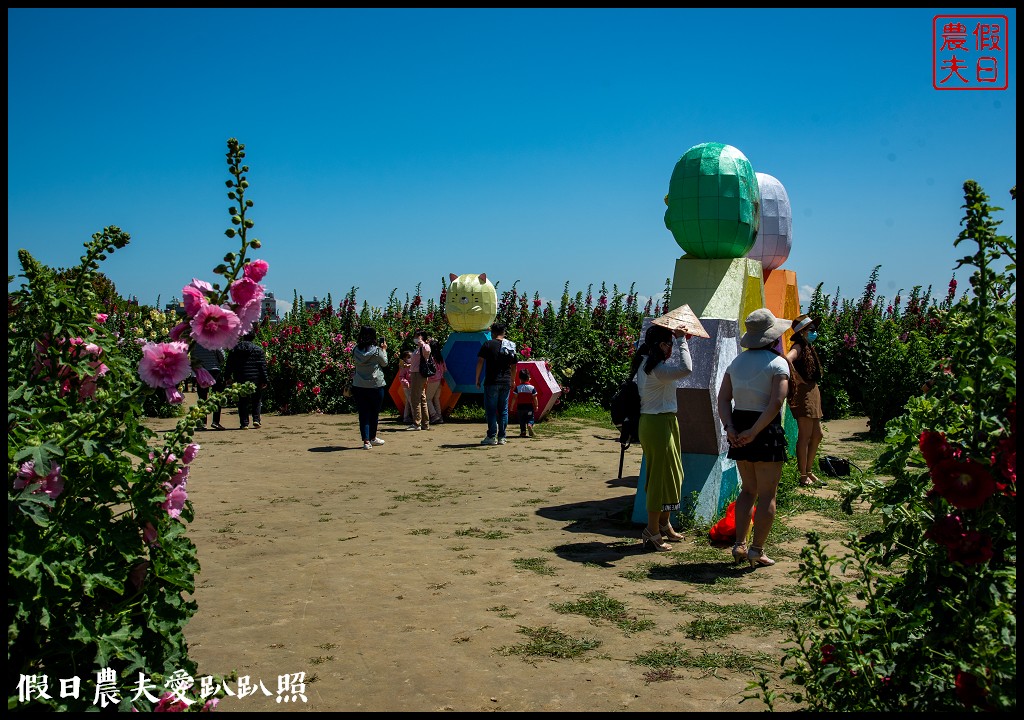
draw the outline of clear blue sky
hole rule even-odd
[[[963,181],[974,178],[1003,211],[1001,231],[1016,237],[1016,209],[1007,192],[1016,182],[1016,13],[1013,9],[961,10],[963,14],[1003,14],[1009,17],[1008,91],[936,91],[932,85],[932,17],[957,10],[601,9],[393,10],[145,10],[8,9],[8,273],[19,273],[16,251],[23,247],[50,266],[73,266],[90,236],[108,225],[120,225],[134,240],[101,266],[123,295],[164,304],[194,277],[213,280],[210,270],[237,244],[228,238],[226,140],[234,136],[246,145],[255,231],[271,270],[264,284],[281,299],[341,296],[357,285],[360,299],[382,306],[391,290],[436,297],[447,274],[486,272],[503,290],[511,286],[557,301],[567,280],[573,292],[604,282],[659,296],[681,251],[664,225],[664,198],[675,162],[692,146],[709,140],[734,146],[786,188],[793,208],[793,249],[783,268],[795,271],[806,303],[814,286],[857,297],[877,263],[881,294],[930,283],[942,297],[960,252],[951,244],[960,230]]]

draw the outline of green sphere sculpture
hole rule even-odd
[[[748,159],[737,148],[721,143],[708,142],[696,145],[689,149],[674,166],[666,199],[665,225],[672,233],[678,245],[689,255],[704,259],[742,258],[750,251],[756,239],[760,214],[760,193],[755,173]]]

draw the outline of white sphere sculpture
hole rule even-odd
[[[756,240],[746,257],[761,261],[765,273],[781,266],[789,256],[792,245],[792,213],[788,195],[783,185],[773,176],[759,172],[755,173],[761,196],[759,229]]]

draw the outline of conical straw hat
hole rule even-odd
[[[681,329],[688,334],[695,337],[710,338],[710,336],[698,319],[689,306],[684,304],[680,307],[672,310],[657,318],[651,321],[654,324],[668,328],[672,330]]]

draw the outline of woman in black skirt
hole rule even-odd
[[[791,325],[790,321],[777,319],[766,307],[751,312],[745,320],[745,332],[740,339],[740,346],[746,349],[735,358],[726,371],[718,396],[718,410],[730,443],[729,458],[737,461],[742,487],[735,505],[736,537],[732,552],[736,562],[748,561],[752,567],[772,565],[776,562],[766,556],[763,549],[776,513],[776,495],[787,451],[787,441],[781,422],[780,411],[788,393],[789,365],[781,350],[779,339]],[[754,503],[753,541],[748,550],[746,544]]]

